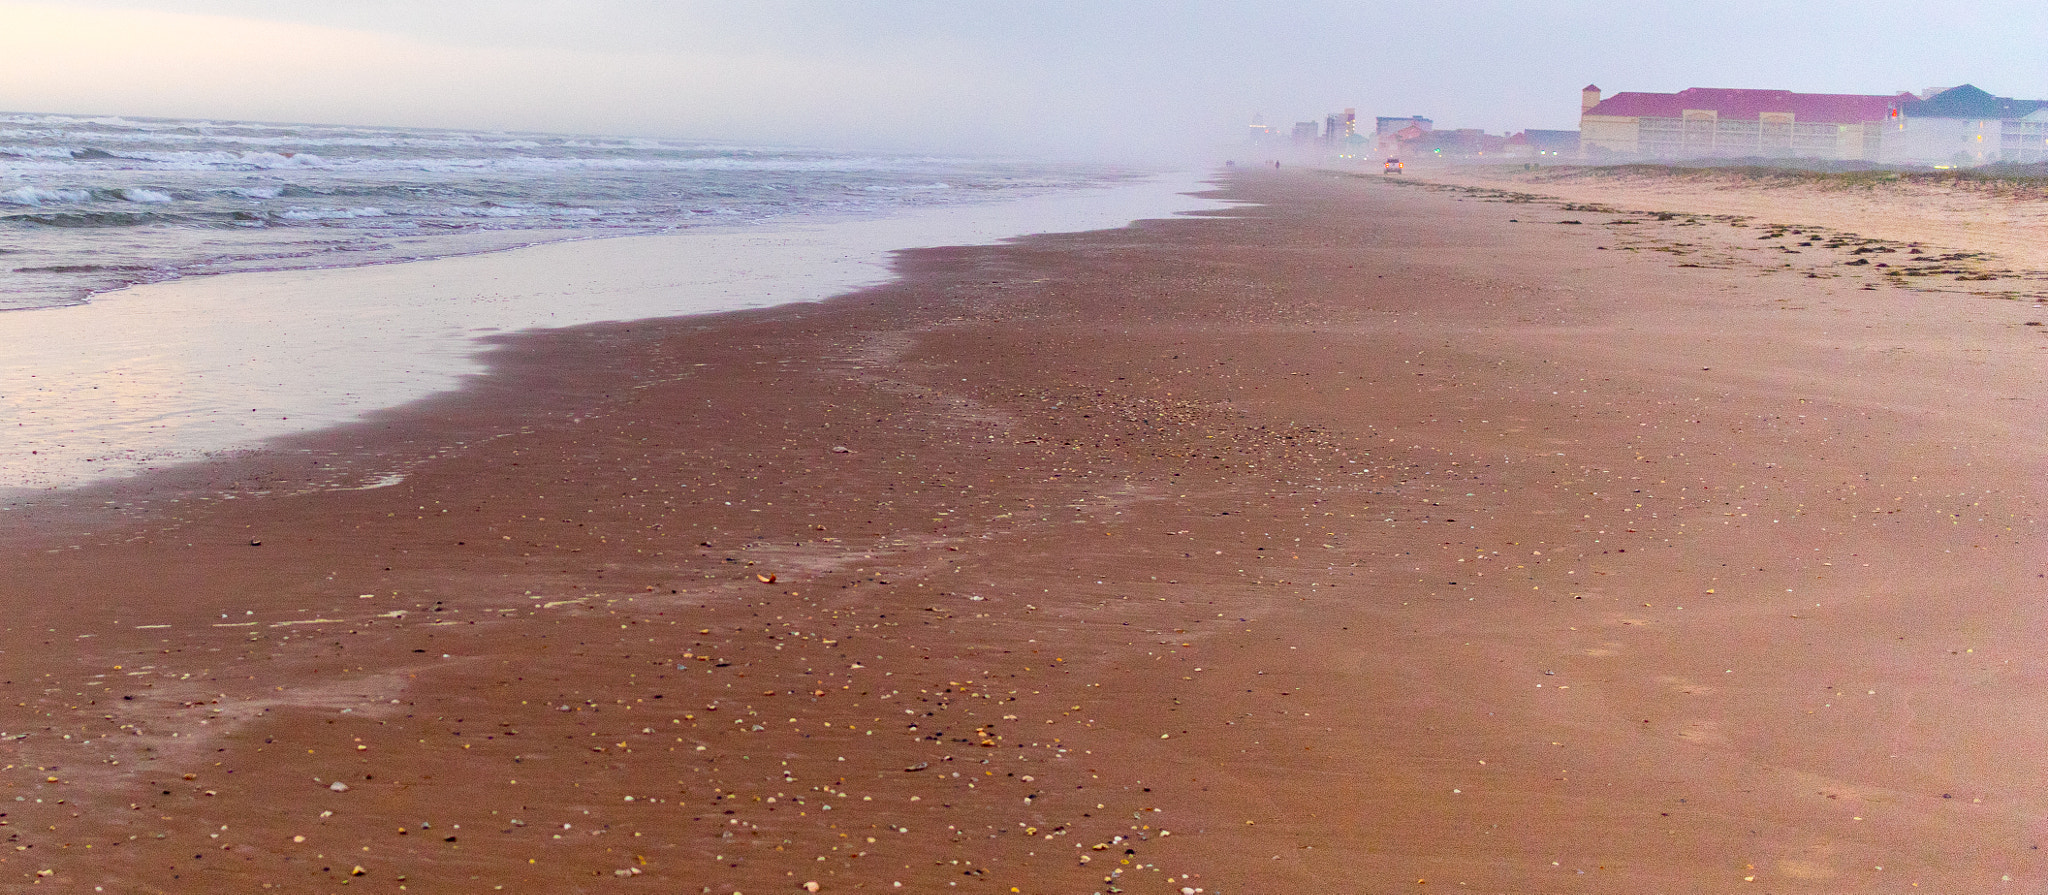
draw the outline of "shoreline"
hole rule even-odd
[[[910,245],[995,242],[1041,231],[1087,230],[1207,206],[1181,193],[1200,188],[1198,175],[1175,175],[1108,187],[994,202],[906,210],[886,217],[793,216],[765,225],[566,241],[398,264],[229,274],[134,287],[82,305],[0,316],[0,342],[10,346],[0,370],[0,405],[14,422],[0,447],[7,464],[0,499],[30,499],[64,487],[256,448],[269,439],[332,425],[453,388],[481,371],[479,336],[608,320],[664,317],[823,299],[887,280],[887,256]]]
[[[2032,306],[1913,291],[1873,274],[1811,279],[1757,259],[1753,232],[1668,221],[1562,226],[1554,209],[1294,171],[1239,173],[1222,188],[1237,207],[1112,230],[899,253],[891,282],[816,304],[542,331],[503,339],[470,387],[151,485],[3,520],[13,617],[0,640],[0,731],[16,736],[0,780],[17,846],[0,873],[77,891],[198,892],[231,888],[590,891],[654,882],[680,891],[987,892],[1396,890],[1577,891],[1983,889],[2042,878],[2043,799],[2024,718],[2043,716],[2037,631],[2047,362]],[[363,492],[301,488],[308,481],[400,470],[404,480]]]

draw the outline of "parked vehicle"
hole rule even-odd
[[[1384,172],[1388,174],[1397,174],[1402,173],[1404,167],[1402,161],[1398,158],[1387,158],[1384,164]]]

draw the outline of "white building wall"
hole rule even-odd
[[[1995,120],[1930,118],[1908,118],[1886,126],[1882,142],[1881,159],[1887,162],[1910,164],[1972,166],[2000,160],[2003,129],[2002,122]]]

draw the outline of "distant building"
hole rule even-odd
[[[1331,113],[1326,116],[1323,137],[1326,143],[1333,147],[1341,147],[1349,144],[1349,138],[1356,133],[1356,109],[1348,108],[1339,113]]]
[[[1477,158],[1489,156],[1506,157],[1507,138],[1486,133],[1479,129],[1436,129],[1402,141],[1401,153],[1408,156],[1426,155],[1442,158]]]
[[[1581,147],[1587,158],[1692,159],[1723,157],[1804,158],[1877,161],[1886,131],[1903,105],[1916,100],[1911,94],[1881,95],[1802,94],[1779,90],[1692,88],[1672,94],[1625,92],[1603,99],[1597,85],[1582,90]]]
[[[1297,144],[1312,144],[1318,140],[1318,125],[1312,121],[1294,123],[1290,139]]]
[[[1249,127],[1249,140],[1255,144],[1262,144],[1274,137],[1274,129],[1265,123],[1262,114],[1255,113],[1252,117]]]
[[[2048,101],[2000,98],[1970,84],[1903,101],[1884,133],[1881,157],[1886,162],[1965,166],[1999,162],[2024,163],[2048,160]]]
[[[1524,132],[1538,151],[1538,155],[1570,157],[1576,157],[1580,154],[1582,137],[1578,130],[1530,129]]]
[[[1433,123],[1431,119],[1420,116],[1411,116],[1407,117],[1376,117],[1375,137],[1384,137],[1391,136],[1408,127],[1413,127],[1424,133],[1433,130]]]
[[[1379,117],[1375,118],[1374,141],[1374,153],[1384,157],[1397,157],[1404,151],[1404,146],[1412,146],[1415,141],[1434,130],[1433,120],[1420,116],[1402,117]]]
[[[1579,131],[1529,129],[1508,137],[1503,150],[1509,158],[1577,158],[1580,153],[1580,135]]]

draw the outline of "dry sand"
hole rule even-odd
[[[1965,173],[1939,180],[1923,175],[1888,181],[1879,173],[1835,175],[1737,168],[1680,169],[1651,166],[1589,167],[1454,166],[1426,168],[1419,173],[1432,182],[1511,189],[1568,201],[1642,210],[1676,210],[1691,214],[1739,217],[1793,226],[1819,227],[1897,242],[1919,242],[1990,254],[2021,270],[2048,271],[2048,202],[2038,181],[2024,183],[1969,179]]]
[[[1960,275],[1895,276],[1856,261],[1863,242],[1781,256],[1751,222],[1568,211],[1542,201],[1293,170],[1239,175],[1226,192],[1264,205],[1123,229],[901,255],[901,281],[817,305],[507,337],[471,388],[234,461],[186,468],[5,516],[4,754],[1,879],[63,891],[781,892],[1402,892],[1972,892],[2038,889],[2045,877],[2043,535],[2048,345],[2036,304],[1918,288]]]

